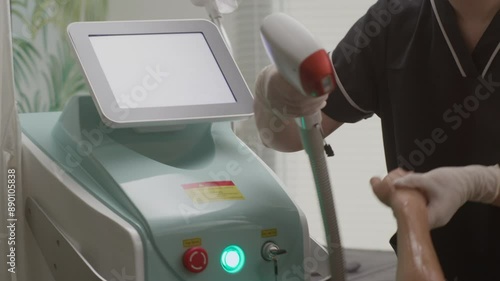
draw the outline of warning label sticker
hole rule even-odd
[[[263,238],[276,237],[278,235],[277,230],[276,228],[272,229],[265,229],[261,231],[261,237]]]
[[[185,248],[198,247],[202,245],[202,241],[201,238],[193,238],[191,239],[187,239],[183,240],[183,247]]]
[[[233,200],[243,200],[245,199],[243,195],[237,187],[232,181],[215,181],[213,182],[206,182],[187,184],[183,184],[182,186],[185,191],[190,198],[195,202],[211,202]]]

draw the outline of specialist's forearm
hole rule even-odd
[[[416,190],[398,190],[398,192],[408,192],[406,200],[400,207],[393,209],[398,225],[398,243],[397,247],[398,251],[397,281],[445,281],[445,279],[432,243],[428,221],[426,203],[422,196],[413,196]]]

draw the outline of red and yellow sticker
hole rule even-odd
[[[182,186],[186,193],[193,201],[198,203],[203,202],[212,202],[234,200],[243,200],[245,199],[243,195],[237,187],[232,181],[216,181],[212,182],[206,182],[187,184],[183,184]]]

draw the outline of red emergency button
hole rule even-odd
[[[207,267],[208,263],[208,255],[206,251],[206,250],[201,247],[195,247],[188,249],[184,254],[183,259],[183,263],[187,270],[194,273],[199,273],[203,271]]]

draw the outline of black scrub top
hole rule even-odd
[[[461,166],[473,164],[492,165],[500,162],[500,41],[500,12],[496,15],[472,53],[467,48],[458,26],[455,12],[448,0],[379,0],[351,29],[332,54],[332,60],[336,71],[338,87],[330,96],[323,113],[338,121],[352,123],[376,114],[381,118],[387,167],[389,171],[399,167],[420,172],[425,172],[441,166]],[[447,280],[465,281],[500,280],[500,208],[476,203],[466,203],[446,226],[432,231],[434,245]]]

